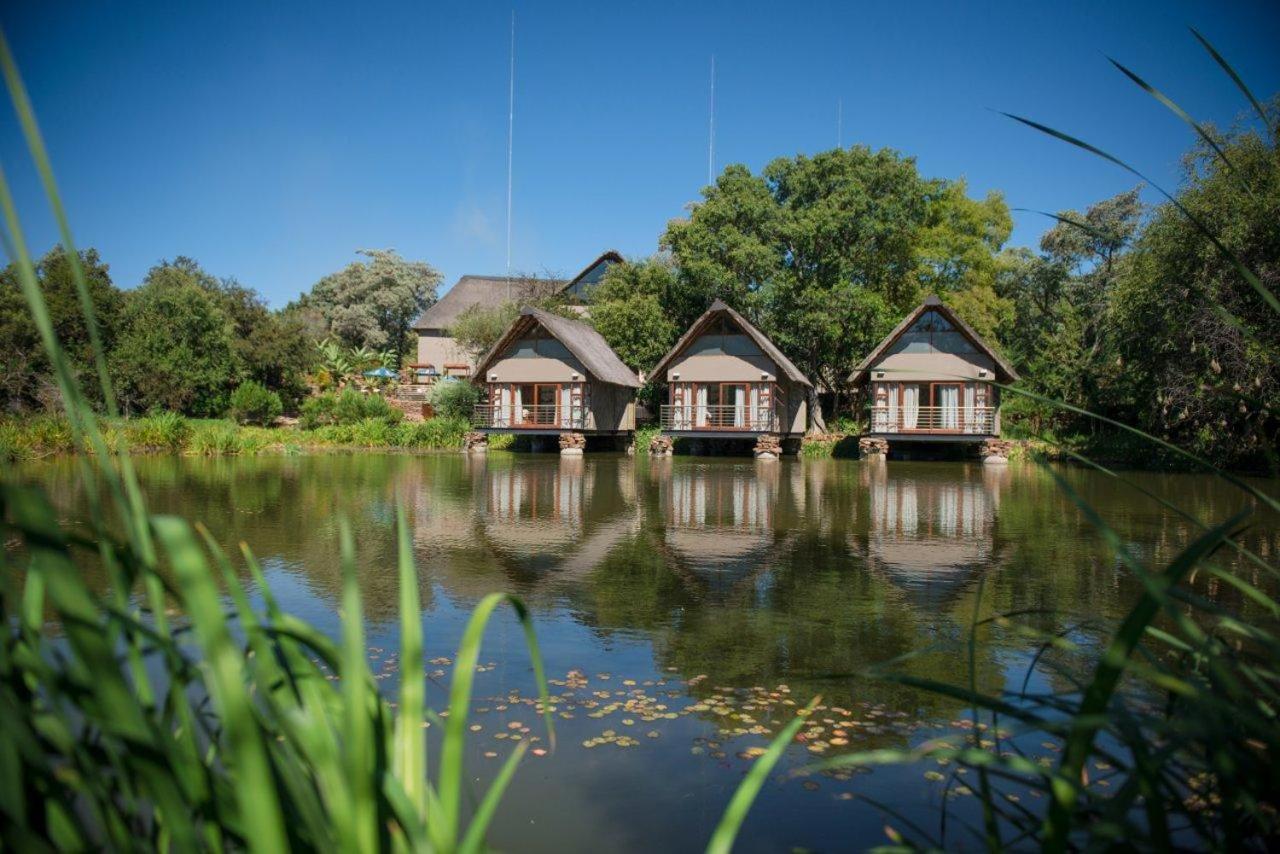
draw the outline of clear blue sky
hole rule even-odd
[[[973,195],[1001,189],[1012,207],[1054,210],[1085,205],[1136,183],[1120,170],[996,115],[995,109],[1027,114],[1130,158],[1159,181],[1176,182],[1179,157],[1192,141],[1184,125],[1109,67],[1105,54],[1126,62],[1200,118],[1227,123],[1247,105],[1185,29],[1196,25],[1227,55],[1261,98],[1280,91],[1280,3],[1270,2],[869,3],[517,3],[514,270],[574,272],[606,247],[642,256],[707,181],[709,58],[717,57],[716,165],[741,161],[756,170],[775,156],[823,150],[836,144],[837,99],[843,100],[843,140],[914,154],[925,175],[967,179]],[[160,259],[189,254],[218,276],[235,276],[281,306],[365,247],[389,247],[437,266],[449,285],[462,274],[504,271],[509,2],[301,3],[48,3],[4,3],[0,21],[16,51],[50,146],[79,244],[98,248],[120,286],[131,287]],[[7,107],[0,122],[0,152],[37,252],[53,244],[54,232]],[[1046,222],[1020,213],[1012,242],[1033,246]]]

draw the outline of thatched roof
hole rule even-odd
[[[535,326],[539,325],[566,347],[582,364],[585,370],[601,382],[638,389],[642,385],[635,374],[626,366],[598,332],[589,325],[539,309],[526,307],[494,346],[479,362],[474,375],[477,381],[483,381],[488,369],[512,343],[525,335]]]
[[[770,339],[737,312],[721,300],[717,299],[704,314],[700,316],[652,370],[650,375],[660,379],[671,362],[719,315],[724,315],[731,319],[775,364],[781,373],[793,382],[806,386],[812,387],[812,383],[782,352]]]
[[[1002,382],[1013,382],[1018,380],[1019,376],[1011,364],[989,345],[961,318],[949,308],[935,295],[930,295],[891,332],[880,343],[857,367],[849,377],[850,382],[857,384],[866,380],[870,369],[882,356],[913,324],[926,311],[933,310],[944,316],[955,328],[969,339],[980,351],[991,359],[998,372],[997,379]]]
[[[593,260],[571,279],[464,275],[414,322],[413,330],[445,330],[451,327],[462,313],[475,306],[497,307],[507,302],[523,304],[571,290],[590,274],[604,261],[610,264],[623,262],[623,257],[616,250],[608,250]]]
[[[464,275],[434,304],[425,310],[412,326],[414,330],[444,330],[452,326],[463,312],[475,306],[496,307],[509,301],[519,304],[541,296],[557,293],[565,288],[566,280],[540,279],[528,277],[508,277]]]

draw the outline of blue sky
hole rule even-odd
[[[663,228],[707,183],[709,60],[716,55],[716,161],[759,168],[775,156],[821,151],[837,142],[837,99],[843,102],[843,142],[893,148],[916,157],[924,175],[966,179],[974,196],[1001,189],[1012,207],[1053,210],[1083,206],[1136,183],[1118,169],[994,113],[1002,109],[1042,120],[1132,160],[1155,179],[1175,184],[1180,154],[1192,143],[1188,129],[1109,66],[1107,54],[1129,65],[1200,118],[1229,123],[1247,105],[1185,29],[1195,25],[1225,53],[1261,98],[1280,90],[1280,3],[1024,3],[514,3],[517,20],[513,270],[573,273],[606,247],[647,256]],[[367,247],[389,247],[438,267],[449,285],[462,273],[502,273],[506,266],[506,128],[510,3],[71,3],[51,0],[0,7],[0,21],[16,52],[48,141],[79,244],[98,248],[119,286],[132,287],[160,259],[189,254],[217,276],[235,276],[280,306]],[[8,108],[0,121],[0,154],[36,252],[51,246],[56,236]],[[1033,214],[1017,214],[1013,243],[1033,245],[1047,223]]]

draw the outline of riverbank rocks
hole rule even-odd
[[[876,437],[863,436],[859,438],[858,444],[859,458],[865,458],[874,456],[883,457],[887,457],[889,450],[889,444],[887,439]]]
[[[649,444],[649,452],[650,456],[671,456],[673,453],[673,439],[669,436],[661,434],[654,435]]]
[[[983,441],[979,447],[978,452],[983,462],[989,464],[1001,464],[1006,463],[1014,446],[1013,441],[995,438],[991,438]]]
[[[782,444],[778,436],[771,434],[762,434],[758,439],[753,449],[756,460],[767,461],[777,460],[782,455]]]
[[[463,442],[463,446],[464,452],[471,453],[486,453],[488,449],[488,437],[486,433],[475,431],[470,431],[464,435]]]
[[[560,452],[562,456],[581,456],[584,452],[586,445],[586,438],[584,434],[573,432],[559,434],[559,441]]]

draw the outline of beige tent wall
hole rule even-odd
[[[778,379],[777,365],[769,358],[745,335],[721,336],[716,334],[711,337],[730,339],[737,354],[702,354],[697,352],[699,343],[707,336],[700,335],[688,344],[684,352],[671,362],[664,379],[668,382],[755,382]]]
[[[571,356],[561,357],[534,356],[530,357],[506,357],[495,362],[486,370],[486,376],[480,379],[486,382],[513,383],[546,382],[567,383],[583,380],[587,375],[587,371],[577,359]]]
[[[631,388],[598,382],[593,380],[590,385],[590,405],[587,418],[587,429],[606,433],[631,431],[635,429],[635,390]]]
[[[432,365],[443,374],[446,365],[463,364],[468,366],[469,371],[474,369],[475,361],[469,353],[459,346],[454,338],[441,334],[433,334],[420,333],[418,338],[417,363]]]
[[[870,367],[872,379],[879,379],[874,371],[886,371],[885,381],[949,380],[978,379],[980,370],[987,370],[987,379],[994,375],[996,365],[987,355],[978,353],[957,354],[939,353],[898,353],[887,355]]]

